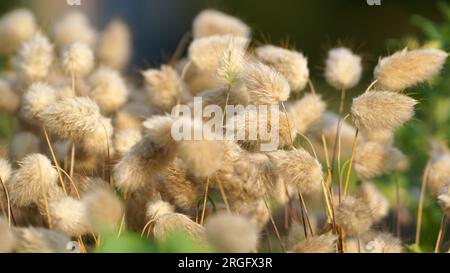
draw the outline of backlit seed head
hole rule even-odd
[[[326,108],[326,104],[322,99],[320,95],[312,94],[305,94],[303,98],[287,105],[287,109],[289,117],[293,127],[298,131],[303,134],[312,126],[319,121],[322,115]]]
[[[450,155],[446,153],[442,154],[438,154],[433,156],[429,161],[427,166],[428,169],[424,175],[426,180],[428,190],[435,196],[437,196],[442,188],[450,179]]]
[[[333,48],[328,52],[328,56],[326,61],[325,76],[327,82],[335,88],[339,90],[345,90],[349,89],[353,87],[358,83],[360,79],[362,74],[362,70],[361,57],[355,54],[348,49],[343,47],[338,48]]]
[[[448,54],[442,50],[436,49],[420,49],[409,51],[405,50],[399,51],[390,56],[380,59],[374,71],[374,77],[378,80],[377,85],[387,90],[396,91],[400,91],[407,88],[429,79],[441,70],[447,58]]]
[[[331,234],[324,234],[316,236],[309,237],[298,243],[293,247],[292,252],[299,253],[336,253],[336,248],[335,243],[338,236]]]
[[[27,120],[32,122],[36,122],[40,120],[40,115],[46,107],[56,102],[57,98],[55,89],[51,86],[45,83],[39,82],[32,84],[25,93],[22,97],[21,111],[21,115]]]
[[[342,227],[348,235],[356,236],[366,231],[371,227],[373,223],[372,212],[369,206],[365,202],[360,199],[355,198],[351,196],[347,196],[336,208],[335,213],[336,223]]]
[[[61,55],[61,63],[62,67],[67,75],[75,77],[83,77],[89,73],[92,69],[94,65],[94,55],[90,47],[86,43],[80,42],[76,42],[71,44],[63,49]]]
[[[44,35],[38,32],[33,37],[22,44],[19,49],[17,57],[15,63],[16,69],[19,79],[23,81],[26,84],[44,79],[48,74],[50,70],[53,60],[53,46]]]
[[[78,236],[83,235],[89,232],[89,225],[86,213],[86,209],[81,201],[75,199],[71,197],[66,197],[54,202],[49,204],[49,208],[53,224],[56,230],[60,232],[69,236]]]
[[[248,38],[240,37],[235,37],[228,35],[214,35],[212,36],[195,39],[190,45],[188,51],[190,61],[194,64],[196,68],[202,71],[211,71],[215,73],[219,67],[221,58],[224,52],[229,45],[231,40],[233,40],[234,45],[236,48],[240,48],[244,53],[249,43]]]
[[[47,107],[41,114],[41,119],[46,129],[53,133],[54,133],[63,138],[72,139],[82,139],[86,134],[94,132],[99,125],[101,116],[99,112],[99,107],[94,101],[86,97],[75,97],[73,98],[66,98]]]
[[[309,78],[309,72],[307,58],[302,54],[294,50],[290,50],[270,45],[267,45],[256,48],[255,53],[258,59],[265,64],[273,67],[285,77],[288,82],[290,87],[292,91],[298,92],[304,89],[308,82]]]
[[[205,224],[207,239],[217,251],[227,253],[243,253],[252,251],[256,249],[258,242],[258,230],[254,224],[253,224],[245,217],[228,213],[219,213],[209,218]]]
[[[389,202],[387,198],[377,189],[375,185],[371,182],[366,181],[361,184],[358,189],[357,196],[361,198],[368,206],[371,209],[374,222],[378,222],[382,220],[382,219],[386,217],[389,211]]]
[[[273,68],[266,65],[260,62],[248,62],[244,68],[244,75],[243,80],[250,98],[250,101],[254,104],[276,104],[287,100],[290,93],[290,89],[288,81],[284,77],[283,75]]]
[[[402,94],[386,91],[368,91],[356,98],[354,98],[351,108],[351,113],[356,126],[360,129],[369,131],[370,130],[386,129],[391,130],[400,126],[412,118],[414,114],[414,107],[418,102],[414,99]]]
[[[127,100],[129,92],[124,79],[122,77],[117,71],[104,67],[97,69],[90,77],[89,81],[91,88],[89,92],[89,97],[95,101],[98,105],[102,113],[109,114],[115,111],[124,104]]]
[[[207,9],[199,13],[195,18],[193,22],[192,29],[194,38],[197,38],[215,35],[229,35],[246,37],[250,36],[251,29],[243,22],[237,18],[215,10]]]

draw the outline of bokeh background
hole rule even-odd
[[[338,43],[342,43],[364,54],[366,62],[376,61],[379,55],[385,55],[387,50],[385,40],[393,38],[399,38],[409,34],[413,35],[418,32],[410,23],[410,19],[413,14],[418,14],[433,20],[440,20],[439,13],[434,0],[381,0],[381,6],[369,6],[365,0],[224,0],[220,1],[192,0],[81,0],[81,6],[69,6],[65,0],[1,0],[1,12],[17,6],[28,6],[38,13],[41,26],[46,26],[70,9],[81,9],[86,11],[93,22],[101,28],[113,17],[121,17],[132,27],[135,51],[133,65],[139,68],[164,62],[174,51],[181,37],[190,30],[192,19],[203,8],[214,8],[240,17],[253,28],[255,40],[260,42],[289,43],[306,54],[309,58],[313,75],[320,74],[325,53],[328,48]]]

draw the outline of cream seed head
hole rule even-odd
[[[379,222],[387,216],[389,211],[389,202],[387,198],[382,194],[372,182],[365,181],[358,187],[357,196],[363,200],[368,206],[371,209],[373,218],[375,223]]]
[[[118,19],[115,19],[109,22],[101,34],[99,40],[96,52],[99,60],[103,65],[119,70],[125,68],[128,64],[132,53],[131,36],[130,30],[126,24],[122,20]]]
[[[89,92],[89,97],[95,101],[98,105],[102,113],[109,114],[115,111],[124,104],[127,100],[129,92],[127,87],[125,81],[119,73],[120,72],[104,67],[97,69],[90,77],[89,80],[91,88]]]
[[[231,35],[236,36],[249,37],[251,33],[251,29],[244,22],[237,18],[221,12],[216,10],[208,9],[199,13],[195,18],[193,22],[192,29],[194,38],[198,38],[203,37],[217,35]]]
[[[187,216],[183,214],[177,213],[168,213],[157,218],[153,226],[153,235],[156,240],[164,240],[168,238],[168,236],[177,232],[181,232],[185,233],[193,240],[198,243],[203,244],[205,241],[205,231],[204,227],[197,223],[193,221]]]
[[[402,94],[386,91],[368,91],[356,98],[354,98],[351,108],[351,113],[356,126],[360,129],[369,131],[370,130],[386,129],[391,130],[400,126],[409,120],[414,116],[414,107],[418,102],[414,99]]]
[[[67,247],[70,242],[71,242],[71,238],[54,231],[48,229],[42,228],[29,227],[27,228],[14,228],[13,231],[16,241],[14,245],[14,251],[20,253],[66,253],[71,251]]]
[[[102,184],[104,185],[94,187],[82,197],[81,201],[86,210],[87,220],[88,218],[89,227],[93,228],[95,231],[99,232],[107,230],[114,230],[118,228],[121,220],[123,216],[123,207],[122,203],[114,192],[107,184]]]
[[[125,192],[134,192],[145,187],[145,186],[153,183],[155,178],[175,157],[175,145],[167,145],[166,138],[159,139],[148,135],[146,135],[127,152],[115,166],[113,172],[114,181],[117,188]]]
[[[160,109],[163,112],[170,112],[173,106],[175,106],[179,99],[182,93],[186,93],[186,87],[181,79],[175,69],[167,65],[162,65],[160,70],[156,69],[149,69],[142,72],[145,82],[146,86],[146,90],[149,98],[149,102],[155,107]]]
[[[254,251],[258,244],[259,236],[257,227],[246,218],[242,216],[223,212],[225,213],[219,213],[208,218],[205,225],[207,239],[218,252],[231,253],[242,253]]]
[[[192,139],[190,140],[181,140],[178,144],[177,154],[186,164],[193,174],[199,177],[206,177],[211,175],[220,168],[224,159],[225,147],[224,141],[214,139],[204,135],[202,124],[202,121],[198,120],[186,120],[186,123],[189,127]],[[196,133],[203,137],[199,139],[195,139]]]
[[[26,84],[44,79],[49,73],[53,60],[53,45],[49,42],[48,38],[38,31],[33,37],[22,44],[19,49],[15,63],[16,69],[19,79],[23,81]]]
[[[12,170],[11,163],[10,165],[9,161],[1,157],[0,158],[0,176],[1,180],[5,183],[11,178]]]
[[[174,208],[170,203],[160,200],[162,199],[157,198],[154,200],[150,201],[147,205],[146,211],[146,215],[147,219],[151,220],[155,220],[165,215],[170,214],[175,212]]]
[[[19,168],[14,172],[12,177],[8,184],[8,188],[11,200],[13,204],[19,207],[23,207],[28,206],[34,203],[40,205],[44,200],[44,198],[48,200],[55,200],[62,197],[62,192],[57,184],[58,174],[48,158],[41,154],[29,154],[19,162]]]
[[[219,61],[219,66],[217,70],[217,79],[226,87],[231,88],[235,87],[242,82],[242,72],[244,65],[246,61],[246,55],[245,48],[236,45],[235,39],[231,39],[227,47],[223,52],[221,57]]]
[[[4,54],[9,54],[14,53],[21,43],[28,40],[35,32],[37,27],[36,26],[35,18],[31,11],[22,8],[11,11],[0,18],[0,35],[3,41],[0,46],[0,52]]]
[[[57,98],[55,89],[51,86],[45,83],[41,82],[37,82],[32,84],[24,94],[22,97],[21,112],[22,117],[29,121],[34,122],[40,122],[40,114],[50,105],[56,102]]]
[[[73,11],[63,16],[54,23],[51,30],[52,36],[54,40],[57,47],[61,49],[72,44],[76,42],[81,42],[85,43],[92,48],[94,47],[97,39],[97,34],[95,29],[91,25],[86,15],[82,13],[77,11]]]
[[[113,139],[114,149],[120,154],[124,154],[131,149],[132,145],[133,146],[142,139],[142,134],[139,130],[128,128],[124,129],[121,129],[116,131],[114,135],[114,141]]]
[[[336,253],[336,248],[335,244],[338,236],[331,234],[322,234],[324,235],[319,235],[307,238],[299,242],[295,245],[291,251],[297,253]]]
[[[244,72],[243,81],[247,89],[251,102],[257,105],[262,104],[277,104],[287,100],[290,93],[290,89],[288,81],[284,78],[282,74],[277,71],[273,68],[266,65],[260,62],[248,62],[244,68]]]
[[[320,95],[312,94],[305,94],[304,97],[287,105],[287,109],[289,118],[292,125],[297,131],[303,134],[315,124],[319,121],[322,115],[326,108],[326,103],[322,99]]]
[[[240,48],[244,53],[249,43],[248,38],[239,37],[235,37],[228,35],[214,35],[212,36],[195,39],[190,45],[188,50],[189,60],[194,64],[196,68],[202,71],[212,71],[214,74],[219,67],[221,58],[224,52],[227,48],[232,40],[236,48]]]
[[[302,54],[294,50],[290,50],[275,46],[271,45],[267,45],[256,48],[255,53],[258,59],[265,64],[273,67],[285,77],[288,82],[292,92],[298,92],[304,89],[308,82],[309,78],[309,72],[307,58]]]
[[[94,55],[90,47],[86,43],[80,42],[76,42],[64,48],[61,53],[61,63],[62,67],[67,75],[75,77],[83,77],[89,73],[92,69],[94,65]]]
[[[86,208],[82,202],[71,197],[65,197],[57,201],[51,202],[49,205],[49,209],[52,221],[55,229],[60,232],[66,235],[71,236],[80,236],[85,234],[89,232],[90,230],[86,212]]]
[[[41,119],[45,128],[63,138],[70,139],[82,139],[86,134],[94,132],[99,125],[101,116],[100,114],[98,105],[92,100],[86,97],[75,97],[73,98],[67,98],[53,104],[44,109],[44,110],[41,114]]]
[[[400,91],[413,86],[419,83],[429,79],[440,72],[447,58],[448,54],[444,51],[437,49],[420,49],[408,51],[406,50],[399,51],[390,56],[380,59],[374,71],[374,76],[377,81],[377,85],[384,89],[394,91]]]
[[[368,239],[366,239],[367,243],[365,244],[364,249],[367,253],[403,253],[403,248],[400,239],[388,233],[379,232],[374,234],[369,234]]]
[[[377,142],[370,141],[361,144],[356,147],[354,162],[355,170],[359,177],[366,179],[370,179],[379,176],[388,172],[395,168],[397,163],[405,158],[405,157],[401,151],[394,147],[389,145],[381,144]]]
[[[347,48],[340,47],[338,48],[333,48],[328,52],[328,56],[326,61],[325,76],[328,83],[335,88],[339,90],[345,90],[349,89],[353,87],[358,83],[360,79],[362,74],[362,70],[361,57],[355,54]]]
[[[353,236],[357,236],[369,230],[373,223],[372,212],[369,206],[362,200],[351,196],[347,196],[337,207],[335,210],[335,216],[336,222],[339,226],[345,230],[346,234]]]
[[[321,189],[323,181],[323,174],[321,164],[316,159],[303,149],[295,149],[297,150],[286,151],[280,150],[269,153],[269,157],[286,183],[292,186],[303,194],[307,194],[319,191]]]
[[[95,129],[95,130],[86,134],[81,141],[80,146],[87,152],[94,155],[99,154],[107,155],[108,153],[112,155],[114,151],[113,141],[112,140],[113,132],[113,128],[112,123],[110,118],[106,118],[102,116],[99,120],[98,126]]]

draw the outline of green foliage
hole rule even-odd
[[[123,232],[119,237],[117,233],[109,232],[103,233],[100,237],[101,242],[95,251],[98,253],[201,253],[212,252],[212,248],[203,244],[199,244],[190,238],[189,235],[183,232],[175,232],[169,235],[163,240],[159,241],[146,239],[145,237],[142,237],[135,233],[128,231]]]

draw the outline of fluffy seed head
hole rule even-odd
[[[57,184],[58,174],[47,157],[41,154],[29,154],[19,162],[19,169],[15,171],[8,185],[11,201],[17,206],[22,207],[27,206],[33,203],[40,204],[44,199],[44,193],[48,200],[52,200],[57,199],[62,196],[62,192]]]
[[[142,139],[142,135],[140,131],[135,129],[125,128],[126,129],[121,129],[115,132],[114,137],[114,148],[119,154],[123,154],[127,152],[133,146]]]
[[[292,103],[287,105],[287,109],[289,117],[293,127],[299,132],[304,134],[314,124],[319,121],[322,115],[326,108],[326,103],[322,100],[320,95],[312,94],[305,94],[303,98]]]
[[[84,195],[81,200],[86,210],[87,217],[90,227],[97,231],[103,231],[106,229],[116,229],[119,225],[123,215],[123,207],[121,202],[111,188],[110,188],[105,185],[95,187]]]
[[[23,117],[29,121],[39,121],[40,115],[46,107],[56,102],[57,99],[55,89],[51,86],[45,83],[39,82],[32,84],[25,93],[22,97],[21,114]]]
[[[231,88],[241,83],[242,73],[243,67],[245,63],[246,59],[245,52],[245,48],[236,45],[235,40],[231,39],[227,47],[224,51],[219,61],[219,66],[217,72],[217,79],[225,86]]]
[[[177,154],[186,164],[193,174],[199,177],[205,177],[209,176],[219,169],[223,161],[225,150],[224,142],[219,140],[209,139],[210,138],[195,140],[194,138],[191,140],[183,140],[178,143],[178,147]],[[200,130],[199,134],[202,134],[202,128],[201,121],[193,120],[188,122],[192,133],[195,136],[197,130]]]
[[[446,52],[438,49],[420,49],[409,51],[405,50],[399,51],[390,56],[380,59],[374,71],[374,77],[378,80],[377,84],[382,88],[393,91],[400,91],[407,88],[429,79],[440,71],[443,66],[448,55]]]
[[[133,192],[144,187],[152,182],[157,175],[174,159],[176,146],[170,136],[170,121],[167,123],[158,123],[162,126],[153,126],[154,130],[150,130],[146,135],[128,151],[114,168],[114,180],[117,187],[123,191],[128,192]]]
[[[208,9],[199,13],[196,17],[193,22],[192,29],[194,38],[197,38],[215,35],[231,35],[236,36],[249,37],[251,31],[249,27],[243,22],[237,18],[223,13],[215,10]]]
[[[44,79],[48,74],[52,64],[53,60],[53,47],[45,36],[38,32],[29,40],[21,45],[18,53],[15,65],[18,76],[25,84]]]
[[[72,139],[81,139],[86,134],[94,132],[99,125],[101,116],[99,112],[99,108],[94,101],[86,97],[76,97],[72,98],[67,98],[53,104],[46,108],[41,114],[41,119],[44,125],[50,132],[54,133],[63,138]]]
[[[325,77],[328,83],[338,90],[346,90],[351,88],[355,86],[359,81],[361,77],[362,72],[361,57],[355,54],[348,49],[343,47],[331,49],[328,53],[328,56],[326,62]]]
[[[172,205],[170,203],[163,201],[159,199],[157,199],[150,201],[147,205],[146,212],[146,216],[149,220],[153,219],[155,220],[165,215],[172,213],[174,213],[174,209]]]
[[[93,99],[98,105],[102,113],[108,114],[116,110],[126,102],[129,93],[126,85],[125,81],[117,71],[104,67],[102,67],[95,71],[89,79],[91,89],[89,92],[89,97]]]
[[[273,68],[266,65],[260,62],[249,62],[244,68],[244,72],[243,80],[252,103],[257,104],[276,104],[287,100],[290,93],[290,89],[288,81],[277,71]]]
[[[99,121],[99,123],[95,130],[86,134],[83,138],[80,144],[83,149],[91,154],[102,154],[106,155],[109,148],[109,153],[112,154],[114,150],[112,139],[113,133],[113,128],[112,123],[110,118],[106,118],[102,116]]]
[[[18,9],[5,14],[0,20],[0,37],[2,37],[2,42],[0,46],[0,52],[4,54],[8,54],[13,53],[19,46],[23,42],[29,39],[35,32],[36,28],[36,24],[35,19],[31,11],[24,9]]]
[[[11,177],[12,172],[12,168],[8,160],[4,159],[5,158],[0,157],[0,177],[5,184]]]
[[[83,77],[89,73],[92,69],[94,65],[94,56],[92,51],[90,47],[86,43],[80,42],[76,42],[64,48],[61,54],[61,63],[62,67],[67,74],[71,76],[78,77]]]
[[[319,162],[306,151],[302,149],[296,149],[298,150],[286,151],[280,150],[269,154],[270,158],[277,168],[282,177],[288,185],[294,186],[296,190],[300,191],[302,194],[306,194],[316,192],[321,189],[323,178],[322,168]]]
[[[381,144],[373,141],[369,141],[361,144],[357,146],[355,154],[354,162],[355,166],[355,170],[360,177],[364,179],[370,179],[381,175],[385,173],[394,169],[397,163],[405,158],[402,152],[396,148],[389,145]]]
[[[231,40],[233,40],[234,45],[236,48],[240,48],[244,53],[249,43],[248,39],[241,37],[235,37],[228,35],[215,35],[213,36],[205,37],[196,39],[190,44],[188,52],[190,61],[194,64],[196,68],[202,71],[211,71],[215,73],[219,66],[222,55],[229,45]]]
[[[309,77],[309,71],[308,67],[307,58],[302,54],[294,50],[290,50],[270,45],[260,47],[256,48],[255,52],[258,59],[265,64],[273,67],[285,77],[288,82],[290,87],[292,91],[300,91],[304,89],[308,81]]]
[[[101,35],[99,41],[97,48],[97,55],[99,60],[102,64],[115,69],[122,69],[127,66],[131,55],[131,36],[130,31],[127,25],[123,21],[116,19],[108,23]]]
[[[298,253],[335,253],[336,249],[335,244],[337,238],[336,235],[328,234],[325,234],[317,236],[309,237],[295,245],[292,250],[293,252]]]
[[[388,215],[389,209],[389,203],[387,199],[376,187],[372,182],[365,181],[359,186],[357,196],[365,202],[372,212],[373,219],[375,223],[380,221]]]
[[[442,188],[450,179],[450,154],[439,154],[434,156],[429,160],[428,164],[428,168],[426,176],[426,181],[428,190],[435,196],[437,196]]]
[[[257,248],[258,241],[258,230],[255,225],[251,223],[248,219],[242,216],[228,213],[220,213],[210,217],[205,224],[207,239],[219,252],[234,253],[240,253],[249,252]]]
[[[351,108],[351,112],[354,121],[357,127],[363,130],[371,130],[384,129],[391,130],[402,125],[413,117],[414,113],[414,107],[418,102],[414,99],[402,94],[386,91],[368,91],[356,98],[354,98]]]
[[[401,253],[403,252],[403,248],[399,239],[388,233],[377,233],[373,235],[369,237],[371,237],[366,244],[364,248],[365,251],[369,253]]]
[[[369,207],[360,199],[355,198],[351,196],[347,196],[337,207],[335,213],[336,223],[340,225],[344,229],[347,234],[352,236],[354,235],[356,236],[368,230],[371,226],[373,224],[372,213]]]
[[[153,235],[156,240],[164,240],[170,235],[176,232],[182,232],[187,234],[192,239],[197,243],[204,244],[205,240],[205,231],[204,227],[191,220],[190,218],[183,214],[177,213],[168,213],[157,218],[154,224],[153,229]]]
[[[90,24],[89,19],[82,13],[77,11],[73,11],[63,16],[55,22],[51,29],[52,35],[56,44],[59,48],[63,48],[76,42],[82,42],[88,44],[92,49],[96,42],[97,34],[95,30]]]
[[[42,228],[38,228],[31,227],[27,228],[14,228],[13,231],[16,241],[14,248],[15,251],[19,253],[64,253],[71,252],[71,250],[67,248],[71,240],[70,238],[57,232]]]
[[[83,235],[89,232],[89,225],[86,213],[86,210],[82,202],[71,197],[65,197],[49,204],[49,208],[52,221],[55,228],[58,231],[69,236],[78,236]]]
[[[3,112],[11,114],[15,113],[19,108],[20,106],[20,100],[19,96],[13,89],[10,82],[4,79],[0,79],[0,111]]]
[[[175,69],[167,65],[162,65],[160,70],[156,69],[148,69],[142,73],[145,80],[147,93],[151,104],[165,112],[170,112],[172,108],[177,102],[182,92],[185,92],[185,86]]]

